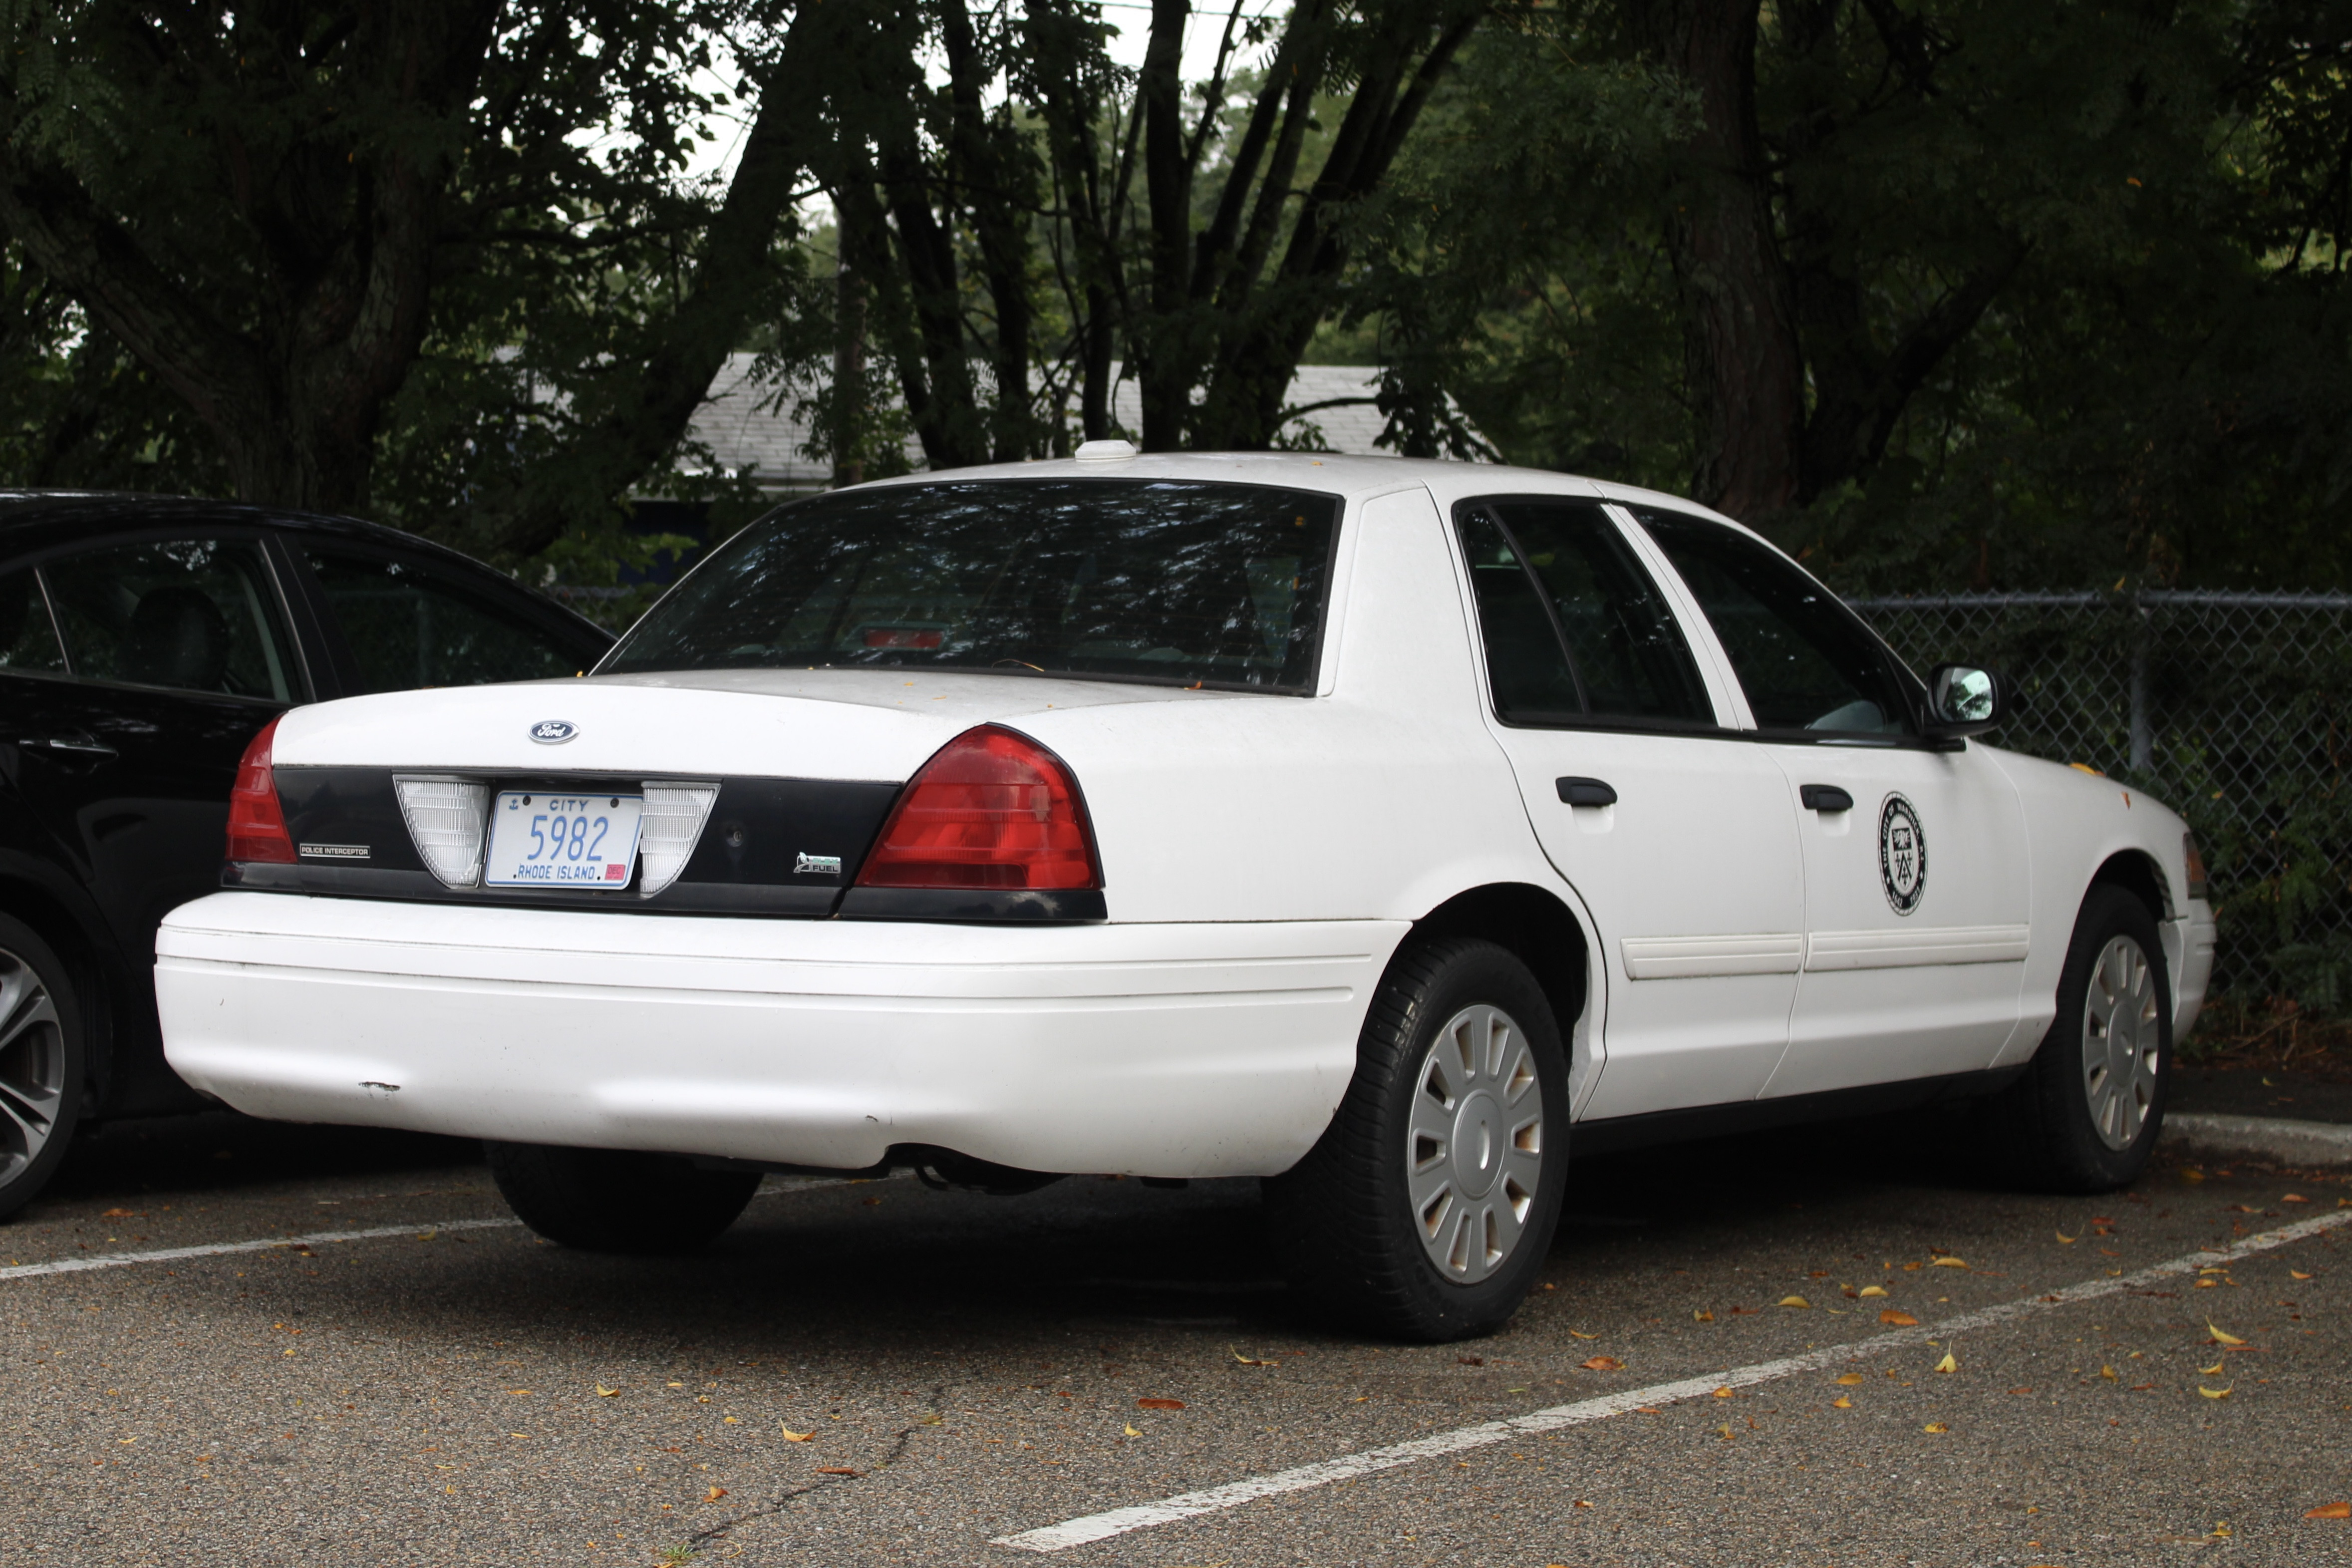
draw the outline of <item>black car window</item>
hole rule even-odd
[[[572,676],[582,669],[583,658],[551,631],[469,592],[449,574],[415,562],[306,542],[303,552],[359,664],[363,691],[468,685]]]
[[[1297,692],[1312,690],[1339,500],[1329,495],[1249,485],[1150,479],[940,481],[844,491],[789,505],[729,540],[643,618],[602,668],[608,671],[880,666],[1049,673]]]
[[[61,650],[39,583],[33,572],[28,570],[0,574],[0,669],[60,673],[66,668]]]
[[[1910,707],[1890,656],[1848,611],[1804,572],[1769,547],[1733,529],[1702,519],[1656,509],[1636,508],[1635,516],[1667,555],[1709,619],[1734,668],[1759,728],[1849,733],[1912,734]]]
[[[270,579],[257,545],[249,542],[184,539],[100,546],[42,567],[75,677],[288,702],[298,700],[295,677]]]
[[[1679,727],[1712,724],[1712,707],[1674,614],[1613,522],[1599,506],[1586,502],[1524,498],[1468,503],[1457,510],[1457,524],[1469,564],[1497,714],[1509,722],[1525,724],[1614,722]]]
[[[1571,501],[1498,500],[1491,508],[1535,570],[1549,597],[1592,718],[1711,725],[1712,705],[1673,611],[1606,513],[1597,505]]]
[[[1577,722],[1584,717],[1582,698],[1537,586],[1514,547],[1486,508],[1463,513],[1459,525],[1480,622],[1492,696],[1497,716],[1511,723],[1534,724]]]

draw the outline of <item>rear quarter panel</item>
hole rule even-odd
[[[1565,893],[1537,850],[1507,762],[1484,728],[1468,625],[1437,511],[1425,487],[1416,485],[1354,503],[1343,602],[1334,605],[1335,645],[1327,656],[1328,695],[1308,699],[1266,697],[1203,703],[1103,707],[1029,716],[1021,725],[1070,762],[1088,801],[1102,858],[1110,915],[1117,921],[1413,920],[1460,890],[1494,882],[1529,882]]]

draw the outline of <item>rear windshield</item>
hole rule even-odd
[[[647,614],[600,668],[606,672],[792,667],[969,668],[1297,692],[1312,690],[1339,501],[1328,494],[1254,486],[1147,480],[949,481],[837,492],[785,506],[728,542]]]

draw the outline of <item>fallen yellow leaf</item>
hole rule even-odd
[[[1124,1424],[1124,1436],[1139,1436],[1143,1434],[1130,1424]]]
[[[1598,1335],[1594,1333],[1588,1333],[1572,1330],[1569,1331],[1572,1337],[1581,1340],[1589,1341],[1598,1339]]]
[[[1580,1364],[1586,1370],[1601,1371],[1621,1370],[1622,1363],[1614,1358],[1604,1354],[1592,1357]]]
[[[814,1431],[795,1433],[780,1421],[780,1428],[782,1435],[786,1441],[799,1443],[809,1441],[814,1437]]]
[[[1841,1375],[1835,1380],[1839,1384],[1848,1386],[1858,1386],[1866,1381],[1861,1373],[1851,1372]]]
[[[2344,1520],[2352,1519],[2352,1501],[2338,1500],[2308,1510],[2304,1517],[2307,1519],[2325,1520]]]
[[[2201,1367],[2198,1369],[2201,1374],[2213,1375],[2221,1373],[2225,1367],[2225,1359],[2217,1359],[2216,1363],[2209,1367]]]
[[[1735,1397],[1733,1389],[1727,1385],[1719,1387],[1713,1392],[1713,1396],[1721,1399]]]
[[[1948,1351],[1944,1357],[1936,1364],[1934,1370],[1940,1373],[1951,1373],[1958,1371],[1958,1364],[1954,1354]]]
[[[2228,1396],[2234,1385],[2227,1385],[2218,1390],[2206,1387],[2200,1384],[2198,1390],[2202,1396],[2211,1399],[2221,1399]]]
[[[2053,1232],[2058,1241],[2063,1244],[2072,1245],[2080,1239],[2076,1237],[2070,1237],[2062,1232]]]
[[[2245,1341],[2224,1331],[2212,1325],[2209,1320],[2209,1331],[2214,1342],[2226,1345],[2235,1346],[2245,1344]]]
[[[2281,1201],[2290,1203],[2307,1203],[2312,1200],[2303,1194],[2293,1193],[2284,1194]]]
[[[2314,1274],[2290,1269],[2292,1279],[2301,1281],[2306,1281],[2314,1278]]]
[[[1138,1407],[1147,1409],[1171,1410],[1181,1410],[1186,1407],[1182,1401],[1168,1398],[1155,1398],[1148,1397],[1136,1400]]]
[[[616,1396],[620,1391],[616,1389],[605,1387],[600,1384],[595,1385],[596,1394],[601,1397],[610,1397]]]
[[[1917,1326],[1919,1320],[1913,1316],[1897,1309],[1889,1308],[1882,1310],[1879,1320],[1882,1323],[1897,1326]]]
[[[1832,1402],[1833,1408],[1849,1409],[1853,1407],[1853,1403],[1850,1397],[1842,1395]]]
[[[1932,1258],[1932,1266],[1938,1267],[1956,1268],[1964,1269],[1968,1268],[1964,1260],[1955,1257],[1947,1256]]]
[[[2102,1364],[2100,1375],[2104,1379],[2109,1381],[2119,1381],[2118,1375],[2112,1365]]]
[[[1923,1431],[1931,1434],[1946,1434],[1948,1430],[1948,1425],[1941,1423],[1931,1423],[1925,1426]]]
[[[731,1415],[727,1415],[722,1418],[722,1424],[739,1424],[738,1418]]]
[[[713,1502],[727,1495],[726,1489],[714,1485],[709,1488],[706,1496],[706,1502]]]
[[[1793,1294],[1782,1298],[1778,1304],[1782,1307],[1790,1308],[1808,1309],[1811,1304],[1801,1296]]]
[[[1864,1298],[1880,1297],[1885,1297],[1889,1294],[1883,1287],[1876,1285],[1870,1285],[1863,1288],[1858,1293],[1859,1297]]]

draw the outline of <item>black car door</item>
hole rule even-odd
[[[153,929],[169,909],[217,888],[227,795],[244,747],[276,713],[310,695],[269,555],[257,533],[225,529],[190,536],[115,539],[44,562],[30,580],[53,615],[59,668],[0,671],[21,804],[54,853],[89,889],[121,958],[111,992],[115,1047],[106,1110],[114,1115],[166,1108],[187,1097],[163,1067],[152,1017],[151,954]]]

